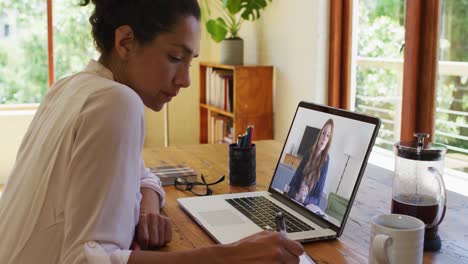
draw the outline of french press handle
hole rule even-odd
[[[441,223],[445,216],[446,210],[447,197],[445,185],[443,178],[441,174],[436,168],[432,167],[428,167],[428,170],[433,174],[434,174],[439,184],[439,191],[441,194],[441,198],[439,202],[439,208],[437,216],[433,223],[427,225],[428,228],[432,227]]]

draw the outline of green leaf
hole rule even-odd
[[[223,7],[227,9],[230,13],[230,14],[234,15],[238,13],[241,9],[242,0],[223,0]]]
[[[260,18],[260,10],[264,9],[267,6],[267,0],[240,0],[242,1],[241,6],[243,10],[241,14],[242,18],[248,20],[252,21],[257,19]],[[272,0],[268,0],[270,2]]]
[[[207,30],[215,42],[220,42],[225,39],[228,32],[228,27],[225,21],[221,18],[217,18],[216,20],[212,19],[209,20],[206,25]]]

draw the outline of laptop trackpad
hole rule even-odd
[[[239,224],[245,224],[244,220],[230,210],[218,210],[214,211],[200,212],[200,216],[212,226],[234,225]]]

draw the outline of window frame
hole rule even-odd
[[[47,0],[46,4],[47,18],[47,47],[48,45],[47,52],[47,58],[48,62],[47,64],[48,70],[48,88],[50,88],[55,81],[54,53],[54,43],[53,38],[54,40],[53,29],[53,0]],[[0,109],[4,114],[6,111],[29,110],[35,110],[39,107],[39,103],[19,103],[17,104],[12,104],[4,105],[0,104]]]
[[[352,0],[332,0],[330,3],[330,16],[329,25],[330,29],[329,38],[329,54],[328,87],[328,105],[334,107],[345,109],[350,109],[351,87],[351,63],[352,41],[352,18],[353,14],[352,9],[354,1]]]
[[[48,51],[47,55],[48,59],[48,81],[49,89],[55,81],[55,77],[54,56],[54,43],[53,38],[54,40],[53,31],[53,0],[47,0],[47,21],[48,41],[47,39],[48,45]]]
[[[440,24],[441,2],[440,0],[427,1],[423,0],[407,0],[406,3],[405,47],[403,77],[401,133],[401,140],[408,141],[413,141],[415,132],[423,132],[435,136],[435,117],[436,101],[438,55],[439,32]],[[435,140],[434,136],[429,139]]]

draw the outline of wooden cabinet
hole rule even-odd
[[[236,142],[238,134],[244,134],[248,125],[255,125],[253,140],[273,139],[273,66],[249,66],[227,65],[201,62],[200,65],[200,143],[229,143],[229,140],[221,140],[229,138],[231,142]]]

